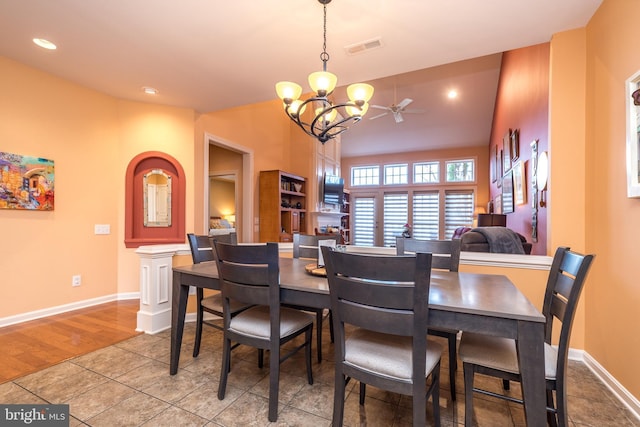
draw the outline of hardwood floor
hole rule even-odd
[[[139,300],[116,301],[6,327],[0,329],[0,384],[25,375],[124,340],[140,334],[135,331],[139,306]]]

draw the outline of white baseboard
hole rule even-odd
[[[635,417],[640,421],[640,401],[634,396],[614,377],[599,363],[585,351],[581,350],[570,350],[569,355],[569,359],[582,361],[610,390],[617,399],[624,404]]]
[[[140,297],[139,292],[129,292],[131,293],[115,294],[109,295],[62,305],[6,317],[0,319],[0,327],[7,326],[41,318],[63,313],[75,310],[89,307],[113,301],[120,300],[139,299]]]

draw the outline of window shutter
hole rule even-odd
[[[396,237],[401,235],[405,224],[408,222],[408,193],[384,193],[384,209],[383,246],[395,246]]]
[[[474,194],[472,190],[451,190],[445,192],[445,239],[451,239],[452,235],[456,228],[464,226],[469,226],[473,223],[474,201]]]
[[[355,197],[353,204],[354,214],[354,244],[358,246],[374,246],[375,240],[375,197]]]
[[[430,192],[415,192],[413,195],[413,237],[417,239],[422,239],[426,240],[439,239],[439,191],[432,191]]]

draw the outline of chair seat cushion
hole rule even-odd
[[[363,329],[357,329],[345,340],[345,363],[359,369],[368,371],[375,374],[388,377],[397,380],[410,381],[412,377],[412,337],[404,337],[375,332]],[[426,361],[426,373],[428,374],[440,360],[442,352],[442,346],[434,341],[428,339]]]
[[[487,367],[507,372],[518,374],[519,372],[515,340],[511,339],[472,333],[463,332],[460,342],[458,352],[459,357],[463,363],[469,363]],[[556,376],[557,354],[557,348],[545,343],[545,378],[552,381]]]
[[[223,310],[222,305],[222,298],[220,293],[205,297],[201,300],[201,304],[204,309],[211,311],[222,314]],[[235,313],[251,306],[231,299],[230,304],[231,313]]]
[[[243,311],[231,319],[229,330],[240,334],[257,338],[270,339],[270,314],[268,306],[255,306]],[[280,338],[286,337],[310,325],[312,325],[315,319],[314,315],[301,311],[285,307],[281,307],[280,316]]]

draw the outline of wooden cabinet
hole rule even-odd
[[[340,231],[342,236],[343,244],[351,244],[350,213],[350,196],[349,192],[345,190],[343,196],[343,203],[340,208],[340,212],[342,213],[340,224]]]
[[[306,233],[306,218],[307,200],[306,196],[307,184],[306,178],[278,170],[261,171],[259,179],[259,242],[291,242],[293,232]]]

